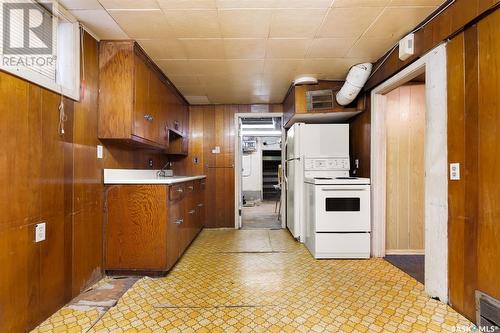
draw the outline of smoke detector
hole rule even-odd
[[[300,76],[296,78],[295,79],[293,82],[294,85],[306,85],[317,84],[318,82],[317,78],[316,78],[312,76]]]

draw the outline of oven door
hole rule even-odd
[[[369,232],[371,228],[370,217],[370,185],[322,185],[316,187],[316,232]]]

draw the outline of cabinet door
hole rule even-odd
[[[186,210],[185,216],[187,220],[186,227],[187,225],[186,238],[186,246],[189,245],[192,240],[195,236],[197,232],[196,231],[196,200],[195,195],[194,186],[193,182],[186,183],[186,185],[185,212]]]
[[[150,100],[149,103],[150,105],[149,114],[151,117],[150,123],[149,130],[147,139],[161,144],[160,134],[159,130],[161,118],[162,100],[163,88],[163,84],[161,80],[156,73],[150,70],[149,96]]]
[[[169,135],[168,131],[170,118],[169,109],[169,92],[168,87],[164,84],[162,84],[161,88],[160,105],[158,117],[159,142],[159,143],[168,148],[169,140]]]
[[[197,206],[197,231],[201,230],[204,226],[205,222],[205,196],[206,180],[202,179],[197,181],[196,196],[197,200],[196,208]]]
[[[137,55],[135,55],[135,83],[134,106],[134,128],[133,135],[137,136],[141,138],[155,142],[157,140],[157,136],[154,107],[152,96],[156,94],[156,82],[154,79],[154,75],[144,61]]]
[[[167,230],[167,260],[169,269],[174,266],[176,262],[182,254],[183,249],[181,248],[180,237],[184,221],[183,216],[183,205],[181,200],[173,201],[169,201],[169,216]]]

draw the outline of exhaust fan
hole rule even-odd
[[[363,63],[352,66],[347,76],[346,81],[342,88],[336,95],[336,99],[338,103],[343,106],[350,104],[357,96],[365,84],[368,79],[372,69],[372,63]]]

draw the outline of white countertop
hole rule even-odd
[[[206,178],[206,175],[192,176],[181,176],[159,177],[157,176],[158,170],[124,169],[104,169],[104,184],[163,184],[168,185]]]

